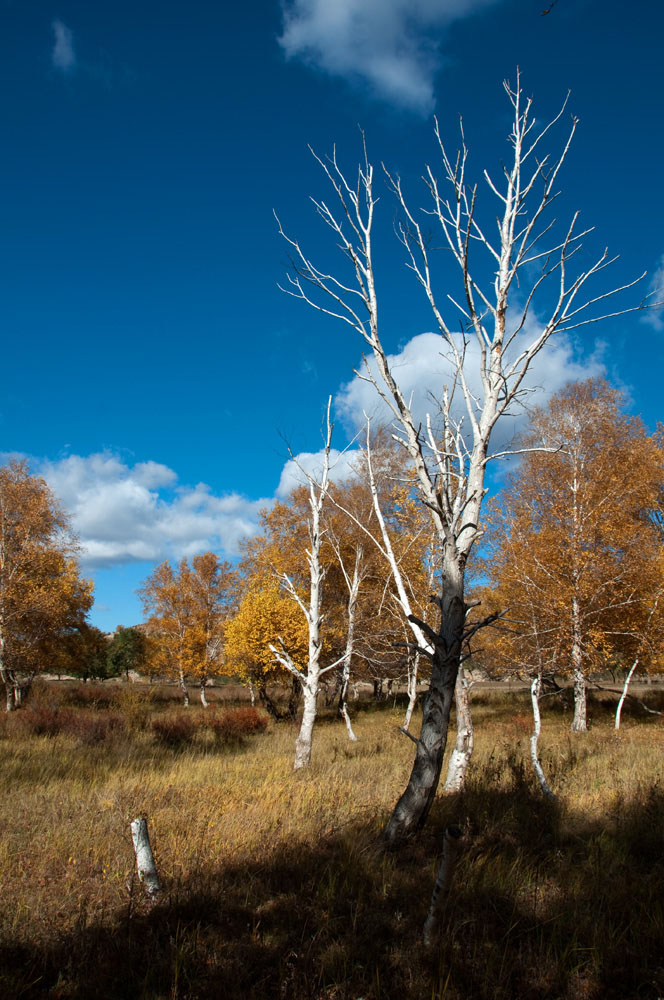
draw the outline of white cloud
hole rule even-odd
[[[415,335],[399,352],[388,356],[391,371],[407,399],[411,399],[415,419],[424,426],[429,412],[435,427],[439,407],[436,401],[441,398],[444,385],[451,385],[452,366],[444,354],[445,345],[441,337],[433,332]],[[527,400],[540,406],[569,381],[603,375],[605,370],[602,361],[602,345],[598,346],[593,354],[582,361],[577,359],[573,341],[568,335],[556,335],[536,358],[525,381],[525,387],[534,390]],[[378,424],[390,423],[394,419],[387,405],[379,398],[373,385],[357,376],[341,388],[335,399],[335,411],[353,432],[364,425],[364,411]],[[517,409],[512,415],[501,418],[492,435],[492,451],[502,451],[522,428],[526,414],[524,409]],[[466,353],[465,369],[471,390],[476,396],[482,397],[477,341],[470,340]],[[526,327],[512,347],[511,356],[532,340],[536,325],[534,319]],[[457,387],[457,417],[463,413],[463,404]],[[370,370],[380,385],[381,380],[371,359]]]
[[[664,302],[664,253],[660,258],[649,284],[650,301],[655,302]],[[664,305],[651,309],[642,314],[643,321],[658,331],[664,330]]]
[[[296,57],[332,75],[342,77],[354,83],[362,81],[379,97],[420,113],[429,113],[434,107],[434,77],[442,62],[439,46],[441,38],[451,24],[487,6],[497,0],[283,0],[283,32],[279,40],[287,56]]]
[[[284,499],[298,486],[307,485],[307,474],[318,481],[322,474],[324,459],[324,449],[314,453],[302,452],[285,463],[275,495],[280,499]],[[330,452],[330,466],[329,477],[332,482],[340,482],[353,474],[353,462],[358,458],[358,452],[351,449],[342,452],[331,447]]]
[[[170,468],[152,461],[131,466],[112,453],[100,453],[85,457],[73,455],[55,462],[33,463],[35,470],[45,478],[71,516],[72,525],[82,544],[82,564],[88,568],[99,568],[139,561],[157,561],[170,557],[177,559],[208,550],[219,551],[226,555],[234,555],[242,538],[255,533],[260,509],[269,501],[263,500],[252,501],[237,493],[216,497],[205,484],[177,487],[177,476]]]
[[[54,68],[66,74],[71,73],[76,67],[76,58],[73,41],[73,32],[61,21],[57,19],[52,22],[52,26],[54,33],[54,42],[51,55],[52,63]]]

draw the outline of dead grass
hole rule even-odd
[[[664,725],[630,715],[617,735],[608,718],[595,710],[596,724],[588,735],[571,737],[565,711],[546,709],[541,747],[544,768],[561,801],[553,807],[539,796],[527,762],[527,701],[501,696],[476,705],[476,753],[466,793],[459,798],[438,798],[423,835],[394,855],[380,849],[379,831],[408,777],[413,747],[398,731],[400,709],[357,713],[359,744],[348,744],[342,722],[318,726],[312,768],[305,774],[292,772],[295,729],[282,724],[229,743],[215,740],[199,706],[189,709],[194,737],[174,749],[155,740],[151,723],[182,712],[155,698],[147,704],[148,725],[129,724],[138,712],[130,702],[94,709],[67,701],[60,711],[120,715],[126,722],[111,738],[84,744],[75,728],[38,736],[10,720],[2,743],[0,869],[0,996],[34,998],[286,998],[320,1000],[576,998],[654,998],[664,995],[664,796],[661,785]],[[433,955],[422,950],[420,934],[439,860],[442,831],[451,821],[462,827],[465,841],[439,947]],[[165,892],[160,903],[150,910],[134,871],[129,821],[146,813]]]

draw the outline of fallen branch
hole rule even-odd
[[[154,903],[161,890],[161,887],[149,838],[147,826],[147,818],[139,817],[132,821],[130,825],[136,860],[139,879],[144,885],[152,903]]]

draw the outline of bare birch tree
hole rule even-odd
[[[349,181],[334,152],[329,159],[317,158],[334,192],[336,208],[314,199],[315,208],[341,250],[350,274],[338,277],[319,267],[298,242],[281,231],[290,246],[295,268],[288,291],[320,311],[352,326],[370,351],[361,376],[371,382],[393,415],[396,434],[414,465],[422,502],[428,507],[442,552],[442,588],[436,600],[440,614],[438,628],[411,618],[433,648],[431,678],[411,777],[384,831],[387,844],[395,844],[415,831],[427,818],[439,782],[455,686],[464,643],[483,625],[482,619],[471,615],[464,588],[466,563],[478,537],[487,463],[509,451],[489,452],[490,438],[498,420],[528,393],[524,379],[532,363],[552,336],[619,313],[602,311],[601,301],[635,283],[585,297],[586,285],[612,262],[606,250],[590,266],[574,270],[574,258],[588,230],[577,232],[577,213],[559,237],[547,213],[557,194],[556,186],[577,126],[575,118],[557,156],[540,155],[541,144],[562,117],[568,100],[554,119],[542,126],[532,117],[532,100],[524,99],[518,78],[516,86],[504,83],[513,114],[509,160],[498,183],[484,171],[488,199],[498,207],[497,234],[487,228],[479,211],[479,187],[468,180],[468,151],[461,126],[461,148],[454,157],[449,154],[436,124],[435,132],[442,165],[442,181],[428,165],[423,177],[430,201],[424,216],[410,208],[400,177],[385,174],[402,216],[395,229],[406,255],[406,263],[429,302],[450,372],[436,393],[440,403],[439,427],[429,417],[423,430],[389,365],[387,350],[381,338],[374,256],[373,231],[378,197],[374,189],[374,169],[365,152],[355,181]],[[458,268],[462,295],[440,297],[433,270],[435,252],[426,229],[433,223]],[[537,331],[530,337],[528,331],[537,306]],[[493,280],[484,281],[487,257]],[[540,297],[553,281],[552,295]]]
[[[324,667],[321,666],[322,589],[325,571],[321,561],[321,548],[324,528],[322,523],[323,509],[329,494],[330,455],[332,434],[330,419],[331,397],[327,406],[325,446],[323,452],[323,467],[319,480],[301,469],[307,480],[309,493],[308,546],[306,555],[309,572],[309,600],[305,603],[287,572],[278,575],[284,590],[299,606],[307,622],[308,634],[308,658],[305,666],[298,666],[281,639],[279,649],[270,643],[270,649],[278,662],[299,680],[303,695],[303,713],[299,732],[296,741],[294,770],[310,766],[313,734],[317,711],[317,703],[321,677],[340,663],[343,657]]]

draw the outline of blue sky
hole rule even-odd
[[[98,587],[92,620],[106,630],[141,620],[135,589],[157,561],[210,548],[233,557],[239,538],[255,525],[258,510],[288,484],[286,439],[297,452],[316,452],[327,395],[337,396],[337,443],[340,448],[365,397],[352,377],[362,349],[352,332],[279,292],[289,262],[272,213],[313,252],[326,258],[330,244],[308,200],[328,193],[307,144],[325,155],[334,144],[351,174],[361,152],[357,124],[365,130],[371,158],[402,175],[416,204],[424,163],[436,164],[432,114],[454,150],[461,112],[475,170],[500,168],[510,117],[500,82],[519,69],[541,120],[555,114],[568,88],[580,127],[560,185],[564,192],[557,213],[563,220],[581,208],[583,224],[597,227],[586,243],[589,256],[608,246],[621,256],[613,271],[616,285],[648,269],[644,292],[664,261],[664,206],[661,189],[664,9],[658,4],[609,0],[561,0],[543,17],[544,0],[291,0],[255,0],[254,4],[105,2],[22,3],[2,0],[1,57],[0,270],[4,373],[0,413],[0,452],[27,456],[64,500],[83,544],[83,565]],[[662,322],[633,313],[556,345],[538,374],[544,399],[568,378],[604,371],[629,392],[632,407],[652,428],[661,416]],[[386,190],[381,207],[380,288],[385,341],[415,393],[424,391],[432,321],[389,238],[394,210]]]

